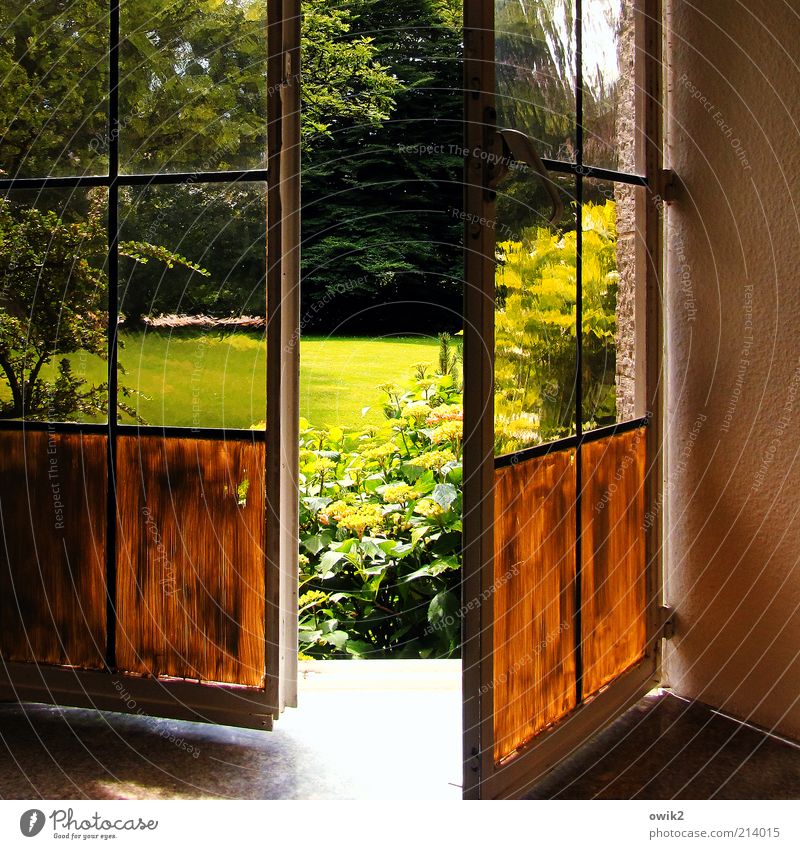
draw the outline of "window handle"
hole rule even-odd
[[[515,161],[525,164],[535,171],[548,194],[552,204],[552,211],[548,222],[550,226],[556,226],[561,223],[563,212],[563,204],[560,194],[549,177],[548,172],[537,151],[533,140],[523,132],[512,129],[502,129],[497,132],[503,147],[503,153],[501,162],[495,171],[492,185],[496,185],[508,172],[510,162]]]

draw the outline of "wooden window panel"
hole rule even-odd
[[[265,596],[264,573],[265,519],[264,442],[122,436],[118,438],[117,477],[118,526],[117,539],[117,659],[120,670],[140,674],[263,687],[265,674]]]
[[[0,517],[3,541],[0,551],[0,653],[4,660],[63,665],[89,669],[103,668],[106,637],[106,436],[29,431],[0,433]]]
[[[588,698],[644,656],[646,645],[646,612],[645,497],[646,429],[642,428],[584,444],[581,450],[584,487],[582,515],[582,616],[583,696]]]
[[[495,759],[501,761],[543,729],[566,715],[576,704],[576,679],[574,626],[576,509],[575,450],[569,449],[496,470],[495,487],[494,632],[494,667],[492,680],[483,686],[493,688]]]

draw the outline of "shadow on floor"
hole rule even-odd
[[[794,799],[800,797],[800,747],[729,718],[704,705],[661,692],[646,697],[535,786],[526,799]]]
[[[271,732],[42,705],[0,704],[0,798],[178,799],[219,798],[246,799],[373,799],[460,798],[461,745],[460,734],[460,663],[456,661],[364,661],[364,665],[347,661],[309,664],[300,685],[300,710],[286,710]]]

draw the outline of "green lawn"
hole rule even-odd
[[[120,383],[141,393],[126,399],[149,424],[242,428],[264,421],[265,404],[265,361],[263,340],[257,334],[235,333],[227,335],[179,332],[171,335],[160,333],[123,333],[120,360],[126,370]],[[342,425],[354,427],[382,424],[383,393],[376,387],[388,382],[404,382],[411,376],[414,364],[425,362],[434,365],[437,360],[437,339],[428,337],[372,339],[307,337],[301,341],[301,415],[316,425]],[[104,382],[105,363],[95,357],[71,356],[74,371],[96,384]],[[362,408],[370,408],[363,416]]]
[[[410,338],[405,337],[378,340],[358,338],[308,338],[301,341],[300,414],[313,424],[358,426],[365,424],[382,425],[385,421],[381,412],[386,395],[376,387],[386,383],[404,383],[412,376],[414,364],[421,363],[436,364],[438,356],[438,339],[427,337]],[[364,407],[369,410],[362,415]]]

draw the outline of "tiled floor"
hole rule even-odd
[[[286,711],[271,733],[38,705],[0,705],[0,798],[62,798],[411,799],[460,799],[460,663],[451,661],[306,663],[300,685],[300,709]],[[800,798],[800,748],[667,693],[649,695],[540,783],[527,798],[535,799]]]

